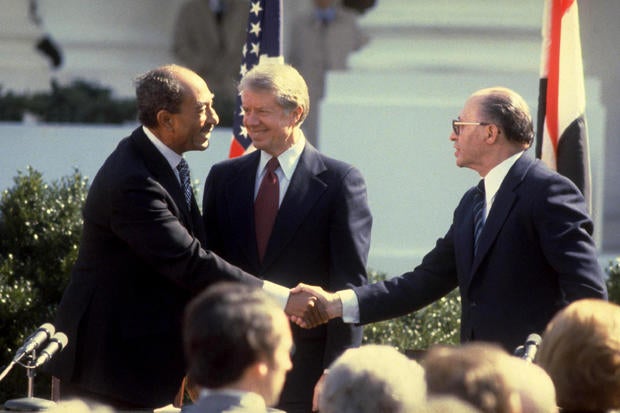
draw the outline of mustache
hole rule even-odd
[[[201,130],[201,132],[206,134],[211,132],[214,129],[215,125],[216,124],[210,123],[206,123]]]

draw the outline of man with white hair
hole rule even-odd
[[[404,413],[412,412],[424,405],[426,401],[426,387],[423,368],[416,362],[408,358],[393,347],[382,345],[366,345],[361,347],[347,350],[331,365],[326,376],[319,398],[319,412],[324,413],[374,413],[381,412]]]

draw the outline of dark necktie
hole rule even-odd
[[[275,156],[267,162],[266,172],[261,182],[254,206],[256,236],[259,258],[262,262],[277,213],[279,205],[279,181],[275,171],[279,166],[279,162]]]
[[[192,190],[190,180],[190,173],[188,165],[185,159],[182,158],[177,167],[179,174],[181,184],[181,188],[183,192],[188,208],[191,209]]]
[[[478,242],[479,237],[484,225],[485,221],[485,190],[484,181],[482,178],[477,186],[477,190],[474,197],[473,213],[474,215],[474,256],[477,252]]]

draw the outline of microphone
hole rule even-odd
[[[29,336],[21,347],[17,351],[13,359],[13,363],[16,363],[20,360],[27,354],[35,350],[39,347],[51,337],[55,332],[55,327],[49,323],[45,323],[38,328],[34,333]]]
[[[523,356],[524,350],[525,350],[523,345],[520,345],[514,350],[513,355],[519,358],[522,358]]]
[[[532,333],[527,338],[524,347],[523,353],[521,358],[528,362],[533,362],[535,358],[538,348],[542,342],[542,338],[538,334]]]
[[[35,362],[33,367],[38,367],[49,361],[56,353],[62,351],[67,344],[68,340],[67,336],[61,332],[56,332],[51,338],[47,346],[42,350],[40,354],[37,358]]]

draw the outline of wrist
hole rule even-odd
[[[341,318],[343,313],[343,308],[342,301],[338,293],[331,294],[327,305],[327,309],[326,309],[329,319],[337,318]]]

